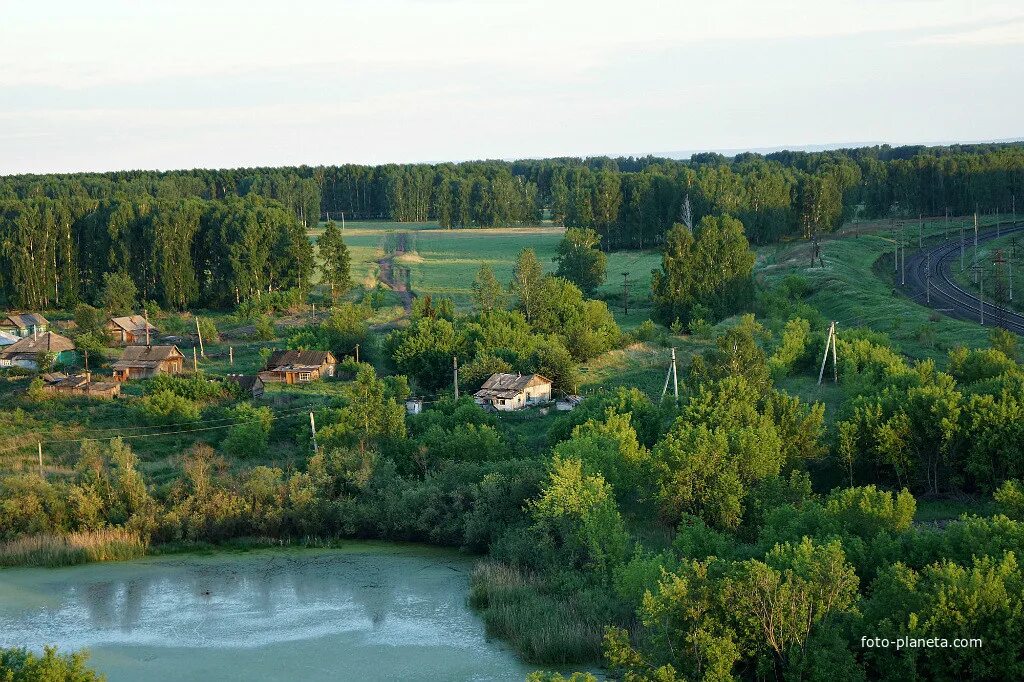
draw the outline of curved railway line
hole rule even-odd
[[[938,245],[923,249],[906,259],[906,285],[915,300],[923,304],[930,295],[932,308],[956,319],[981,322],[986,326],[1001,326],[1009,331],[1024,335],[1024,316],[1006,307],[996,306],[990,299],[987,293],[991,289],[985,288],[984,303],[975,293],[968,291],[955,282],[951,274],[953,263],[959,257],[960,241],[950,240]],[[989,230],[978,233],[978,244],[1009,234],[1024,232],[1024,225],[1018,223],[998,230]],[[972,258],[973,240],[973,234],[965,246],[968,259]],[[930,287],[928,280],[929,255],[931,268]]]

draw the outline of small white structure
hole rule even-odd
[[[410,398],[405,401],[406,412],[410,415],[416,415],[421,413],[423,409],[423,400],[420,398]]]
[[[476,403],[486,408],[502,411],[512,411],[522,409],[530,405],[551,401],[552,381],[538,374],[527,374],[496,373],[491,376],[474,395]]]

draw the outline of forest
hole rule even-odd
[[[654,158],[605,158],[467,162],[462,164],[306,167],[7,176],[0,179],[0,290],[10,305],[28,307],[69,306],[95,298],[104,272],[127,271],[145,297],[177,310],[196,304],[220,307],[263,291],[304,285],[310,269],[300,235],[323,220],[380,219],[409,223],[433,221],[446,228],[530,225],[548,219],[559,225],[595,230],[602,250],[660,248],[677,222],[693,228],[703,217],[728,215],[742,222],[747,240],[756,245],[830,232],[850,218],[910,217],[1015,210],[1016,196],[1024,196],[1024,147],[1017,144],[942,147],[874,147],[818,152],[745,153],[732,158],[703,153],[685,161]]]

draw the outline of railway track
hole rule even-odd
[[[1006,307],[997,307],[986,293],[984,302],[974,293],[965,289],[955,282],[951,274],[953,267],[960,267],[953,262],[959,258],[960,241],[955,239],[921,250],[906,260],[906,286],[912,297],[924,305],[930,294],[930,307],[956,319],[982,323],[986,326],[1000,326],[1024,336],[1024,316]],[[1004,235],[1024,232],[1024,225],[1018,223],[1001,229],[997,232],[992,229],[978,233],[978,245]],[[965,246],[968,260],[973,256],[973,234]],[[928,280],[929,255],[931,270],[930,287]]]

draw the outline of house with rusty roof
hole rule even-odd
[[[0,332],[5,332],[19,338],[25,338],[31,336],[37,336],[44,333],[48,330],[49,323],[46,318],[39,314],[35,313],[11,313],[3,316],[0,320]]]
[[[60,373],[49,373],[42,375],[44,392],[57,395],[105,399],[112,399],[120,394],[120,385],[114,382],[94,381],[91,374],[87,372],[83,374],[71,375]]]
[[[268,360],[264,369],[258,374],[264,382],[281,382],[289,384],[310,382],[325,377],[334,377],[338,362],[331,352],[315,350],[277,350],[272,353]]]
[[[551,401],[552,381],[538,374],[526,374],[496,373],[491,375],[474,395],[475,402],[485,408],[501,411],[510,411],[522,409],[530,405]]]
[[[119,382],[131,379],[143,379],[152,377],[158,374],[178,374],[183,371],[184,363],[184,355],[175,345],[132,345],[126,347],[121,357],[111,365],[114,379]]]
[[[25,369],[36,370],[40,368],[40,360],[45,357],[52,363],[73,364],[77,359],[75,343],[68,338],[53,332],[46,332],[20,339],[16,342],[0,349],[0,367],[20,367]]]
[[[135,344],[147,342],[158,333],[157,328],[148,322],[143,315],[131,315],[122,317],[111,317],[105,326],[105,330],[108,336],[116,343],[123,345]]]

